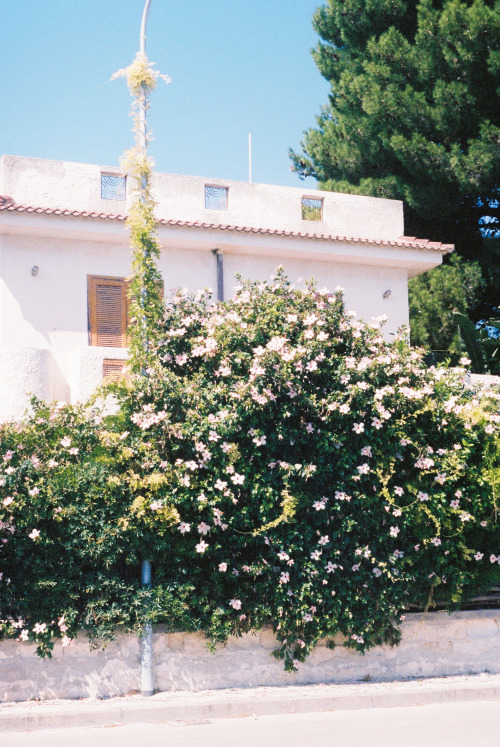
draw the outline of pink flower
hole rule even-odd
[[[431,541],[436,547],[440,545],[441,545],[441,539],[438,537],[434,537]]]
[[[36,634],[40,634],[45,632],[47,627],[45,623],[36,623],[34,627],[33,628],[33,632]]]
[[[241,600],[237,599],[231,599],[229,603],[229,604],[232,608],[236,610],[240,610],[242,606],[242,604]]]
[[[29,632],[27,629],[23,629],[20,634],[18,638],[22,641],[28,641],[29,639]]]
[[[399,527],[394,527],[394,526],[390,528],[390,536],[397,537],[400,531]]]
[[[355,423],[352,430],[356,433],[359,434],[364,432],[365,428],[364,423]]]
[[[326,508],[326,504],[324,500],[319,500],[321,501],[316,501],[313,503],[313,507],[316,511],[323,510]]]
[[[181,534],[185,534],[186,532],[190,532],[191,528],[191,526],[189,523],[183,522],[179,525],[179,527],[178,528],[181,533]]]
[[[195,546],[196,552],[203,554],[209,546],[207,543],[202,540],[202,541]]]
[[[197,528],[199,533],[204,535],[205,536],[210,530],[210,526],[204,522],[201,522],[198,526]]]
[[[39,494],[40,492],[39,488],[35,487],[31,489],[28,492],[30,496],[35,496]]]
[[[288,572],[282,572],[280,576],[279,583],[281,584],[285,584],[289,582],[290,578],[290,576]]]
[[[218,569],[221,572],[226,572],[227,570],[227,563],[223,563],[225,562],[219,564]]]

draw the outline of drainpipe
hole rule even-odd
[[[224,282],[223,259],[223,253],[218,249],[214,249],[213,252],[216,258],[216,269],[217,291],[217,301],[220,302],[224,301]]]

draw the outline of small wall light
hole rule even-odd
[[[37,276],[39,272],[39,267],[35,265],[35,266],[32,267],[31,272],[32,276]]]
[[[387,289],[383,294],[383,298],[386,299],[390,297],[392,292],[389,288],[388,291]]]

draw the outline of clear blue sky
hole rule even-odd
[[[298,186],[302,183],[290,170],[288,147],[298,149],[303,130],[312,125],[328,95],[328,84],[317,71],[310,52],[318,40],[311,26],[312,14],[323,0],[153,0],[149,17],[147,47],[148,57],[173,80],[168,86],[160,82],[153,96],[150,124],[155,138],[150,148],[158,171],[243,180],[248,179],[248,132],[253,134],[253,181]],[[131,63],[138,49],[143,0],[0,0],[0,101],[0,153],[118,166],[121,153],[132,144],[130,101],[124,79],[109,81],[113,72]],[[309,190],[316,183],[307,179]]]

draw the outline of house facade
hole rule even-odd
[[[73,402],[86,399],[103,379],[117,375],[127,357],[126,342],[127,308],[126,284],[131,258],[126,224],[128,196],[127,181],[118,168],[9,156],[0,158],[0,421],[22,415],[31,393],[45,399]],[[194,290],[211,286],[216,298],[230,298],[238,274],[249,279],[268,279],[280,264],[297,288],[313,277],[321,289],[344,288],[346,305],[365,320],[384,314],[389,318],[385,330],[387,337],[408,321],[408,279],[438,266],[452,246],[404,236],[403,207],[399,201],[267,185],[159,173],[153,178],[161,256],[159,262],[166,294],[176,286]]]

